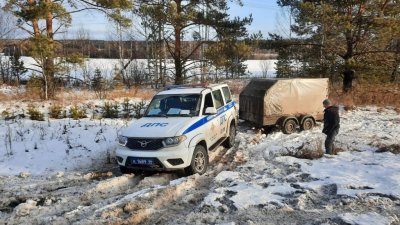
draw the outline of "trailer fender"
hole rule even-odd
[[[278,119],[277,124],[278,125],[281,127],[283,127],[287,120],[288,121],[289,119],[293,119],[296,123],[297,127],[298,126],[300,125],[299,121],[296,117],[292,116],[287,116],[289,117],[280,117],[282,118]]]
[[[311,115],[304,115],[299,118],[300,124],[299,122],[300,125],[303,124],[305,119],[310,118],[314,121],[314,125],[316,123],[316,119]]]

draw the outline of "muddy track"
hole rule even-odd
[[[129,224],[144,223],[151,224],[163,221],[167,216],[163,213],[172,210],[181,210],[181,208],[170,207],[171,202],[181,201],[185,197],[188,203],[200,202],[206,193],[212,179],[220,170],[236,166],[232,163],[237,148],[226,149],[219,146],[215,151],[210,153],[210,167],[206,175],[201,176],[195,175],[186,178],[183,173],[165,173],[121,175],[117,167],[112,168],[107,172],[93,172],[85,174],[65,174],[60,173],[50,177],[34,177],[22,178],[13,176],[0,178],[0,224],[102,224],[106,223],[119,224]],[[194,189],[198,190],[194,196],[189,193]]]
[[[363,213],[374,212],[394,218],[395,223],[400,220],[394,215],[400,215],[400,199],[392,199],[388,196],[362,196],[351,198],[336,194],[337,186],[329,184],[315,190],[308,189],[297,185],[314,179],[311,175],[303,172],[300,165],[296,163],[289,165],[284,162],[271,159],[261,151],[247,151],[248,145],[257,145],[262,138],[262,132],[243,124],[239,128],[240,135],[235,146],[229,149],[219,147],[209,154],[210,166],[206,174],[186,177],[182,172],[174,173],[163,173],[122,175],[116,166],[110,166],[102,172],[93,172],[85,174],[56,174],[50,177],[0,177],[0,224],[75,224],[79,225],[94,224],[143,224],[147,225],[160,224],[214,224],[234,222],[234,224],[324,224],[348,225],[339,218],[337,214],[349,212]],[[285,183],[297,190],[282,197],[285,199],[281,205],[272,203],[251,206],[247,209],[237,209],[230,198],[236,193],[227,191],[219,199],[221,207],[213,207],[205,204],[204,199],[211,193],[215,193],[216,189],[236,184],[220,183],[214,178],[222,171],[233,171],[241,173],[245,182],[259,182],[262,187],[267,188],[269,183],[259,177],[266,177],[279,183]],[[265,163],[264,167],[253,167],[246,162],[250,157],[256,163]]]

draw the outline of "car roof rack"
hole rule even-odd
[[[193,88],[209,88],[209,84],[207,83],[195,83],[197,84],[193,84],[177,85],[171,85],[165,86],[164,90],[180,89]]]

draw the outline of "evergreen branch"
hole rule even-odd
[[[195,48],[193,48],[191,52],[185,57],[184,56],[183,62],[185,62],[197,51],[199,47],[202,47],[200,46],[206,42],[204,41],[199,41],[201,42],[197,44]]]

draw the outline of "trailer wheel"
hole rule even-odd
[[[295,132],[296,132],[296,128],[297,124],[295,120],[293,119],[287,119],[284,124],[282,128],[282,132],[286,134],[291,134]]]
[[[314,121],[311,117],[307,117],[309,118],[304,119],[303,124],[302,122],[301,129],[304,130],[310,130],[314,127],[315,123],[314,125]]]

